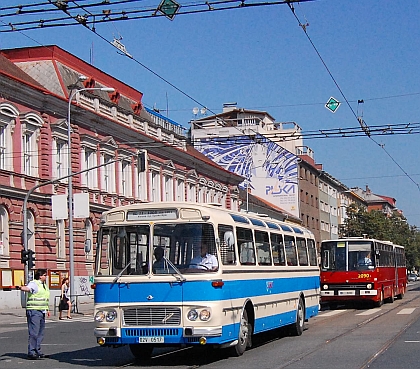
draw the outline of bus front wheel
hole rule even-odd
[[[130,344],[129,347],[131,352],[135,358],[142,361],[146,361],[150,359],[153,349],[153,345],[145,344]]]
[[[296,322],[291,325],[290,328],[290,333],[295,336],[300,336],[303,332],[304,328],[305,316],[305,308],[304,303],[302,297],[300,297],[299,300],[296,315]]]
[[[383,305],[384,301],[384,296],[383,291],[381,288],[379,300],[374,302],[374,306],[377,307],[381,307]]]
[[[246,348],[251,346],[251,338],[252,328],[249,322],[247,312],[245,309],[242,314],[239,330],[238,343],[234,346],[232,348],[232,354],[235,356],[240,356],[245,352]]]

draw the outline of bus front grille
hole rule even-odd
[[[183,332],[178,329],[171,328],[149,329],[137,329],[129,328],[131,329],[126,329],[122,332],[124,332],[124,336],[129,337],[158,337],[162,336],[164,337],[175,336],[179,336]]]
[[[151,326],[180,325],[181,321],[181,312],[179,308],[173,307],[145,307],[141,308],[135,308],[125,309],[123,313],[124,325],[127,326]]]
[[[366,284],[331,284],[330,286],[330,290],[331,288],[338,289],[367,289]]]

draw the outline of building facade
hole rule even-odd
[[[22,230],[27,227],[28,238],[27,247],[35,252],[36,259],[35,266],[49,269],[52,292],[58,294],[59,279],[69,271],[69,241],[70,233],[68,215],[53,217],[52,199],[54,195],[68,195],[68,174],[72,172],[72,188],[74,197],[82,193],[89,198],[88,216],[82,218],[75,215],[73,221],[75,276],[73,286],[75,294],[89,296],[93,277],[94,249],[85,247],[86,243],[94,244],[102,212],[112,207],[138,202],[168,201],[215,202],[227,208],[239,210],[238,185],[243,178],[217,165],[187,143],[185,131],[181,126],[157,113],[143,108],[142,93],[86,63],[56,46],[2,50],[0,57],[0,292],[0,307],[20,306],[20,295],[12,286],[24,284],[25,278],[21,260],[22,242]],[[23,224],[23,207],[26,195],[31,193],[27,202],[27,225]],[[113,88],[112,92],[100,90],[106,87]]]

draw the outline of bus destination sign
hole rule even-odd
[[[147,210],[127,211],[127,221],[132,221],[157,220],[174,220],[178,218],[177,209],[166,209],[164,210]]]

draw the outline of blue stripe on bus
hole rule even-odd
[[[175,303],[181,301],[185,303],[200,301],[211,301],[228,300],[244,298],[249,298],[300,291],[319,289],[320,283],[318,276],[311,276],[307,277],[281,278],[265,279],[224,281],[224,287],[212,287],[211,280],[205,281],[189,281],[181,283],[176,281],[168,282],[126,283],[97,283],[95,291],[95,303],[151,303],[162,302]]]
[[[169,328],[155,327],[148,327],[146,328],[121,328],[121,338],[117,337],[107,337],[106,340],[108,345],[117,344],[131,344],[139,342],[139,337],[159,336],[164,337],[165,344],[198,344],[199,336],[184,336],[182,327]],[[296,311],[292,311],[256,319],[253,333],[259,333],[283,326],[289,325],[294,323],[296,319]],[[230,342],[237,339],[239,332],[239,323],[226,325],[222,327],[222,335],[214,337],[206,337],[208,344],[221,344]],[[316,315],[318,307],[306,308],[306,316],[308,317]]]

